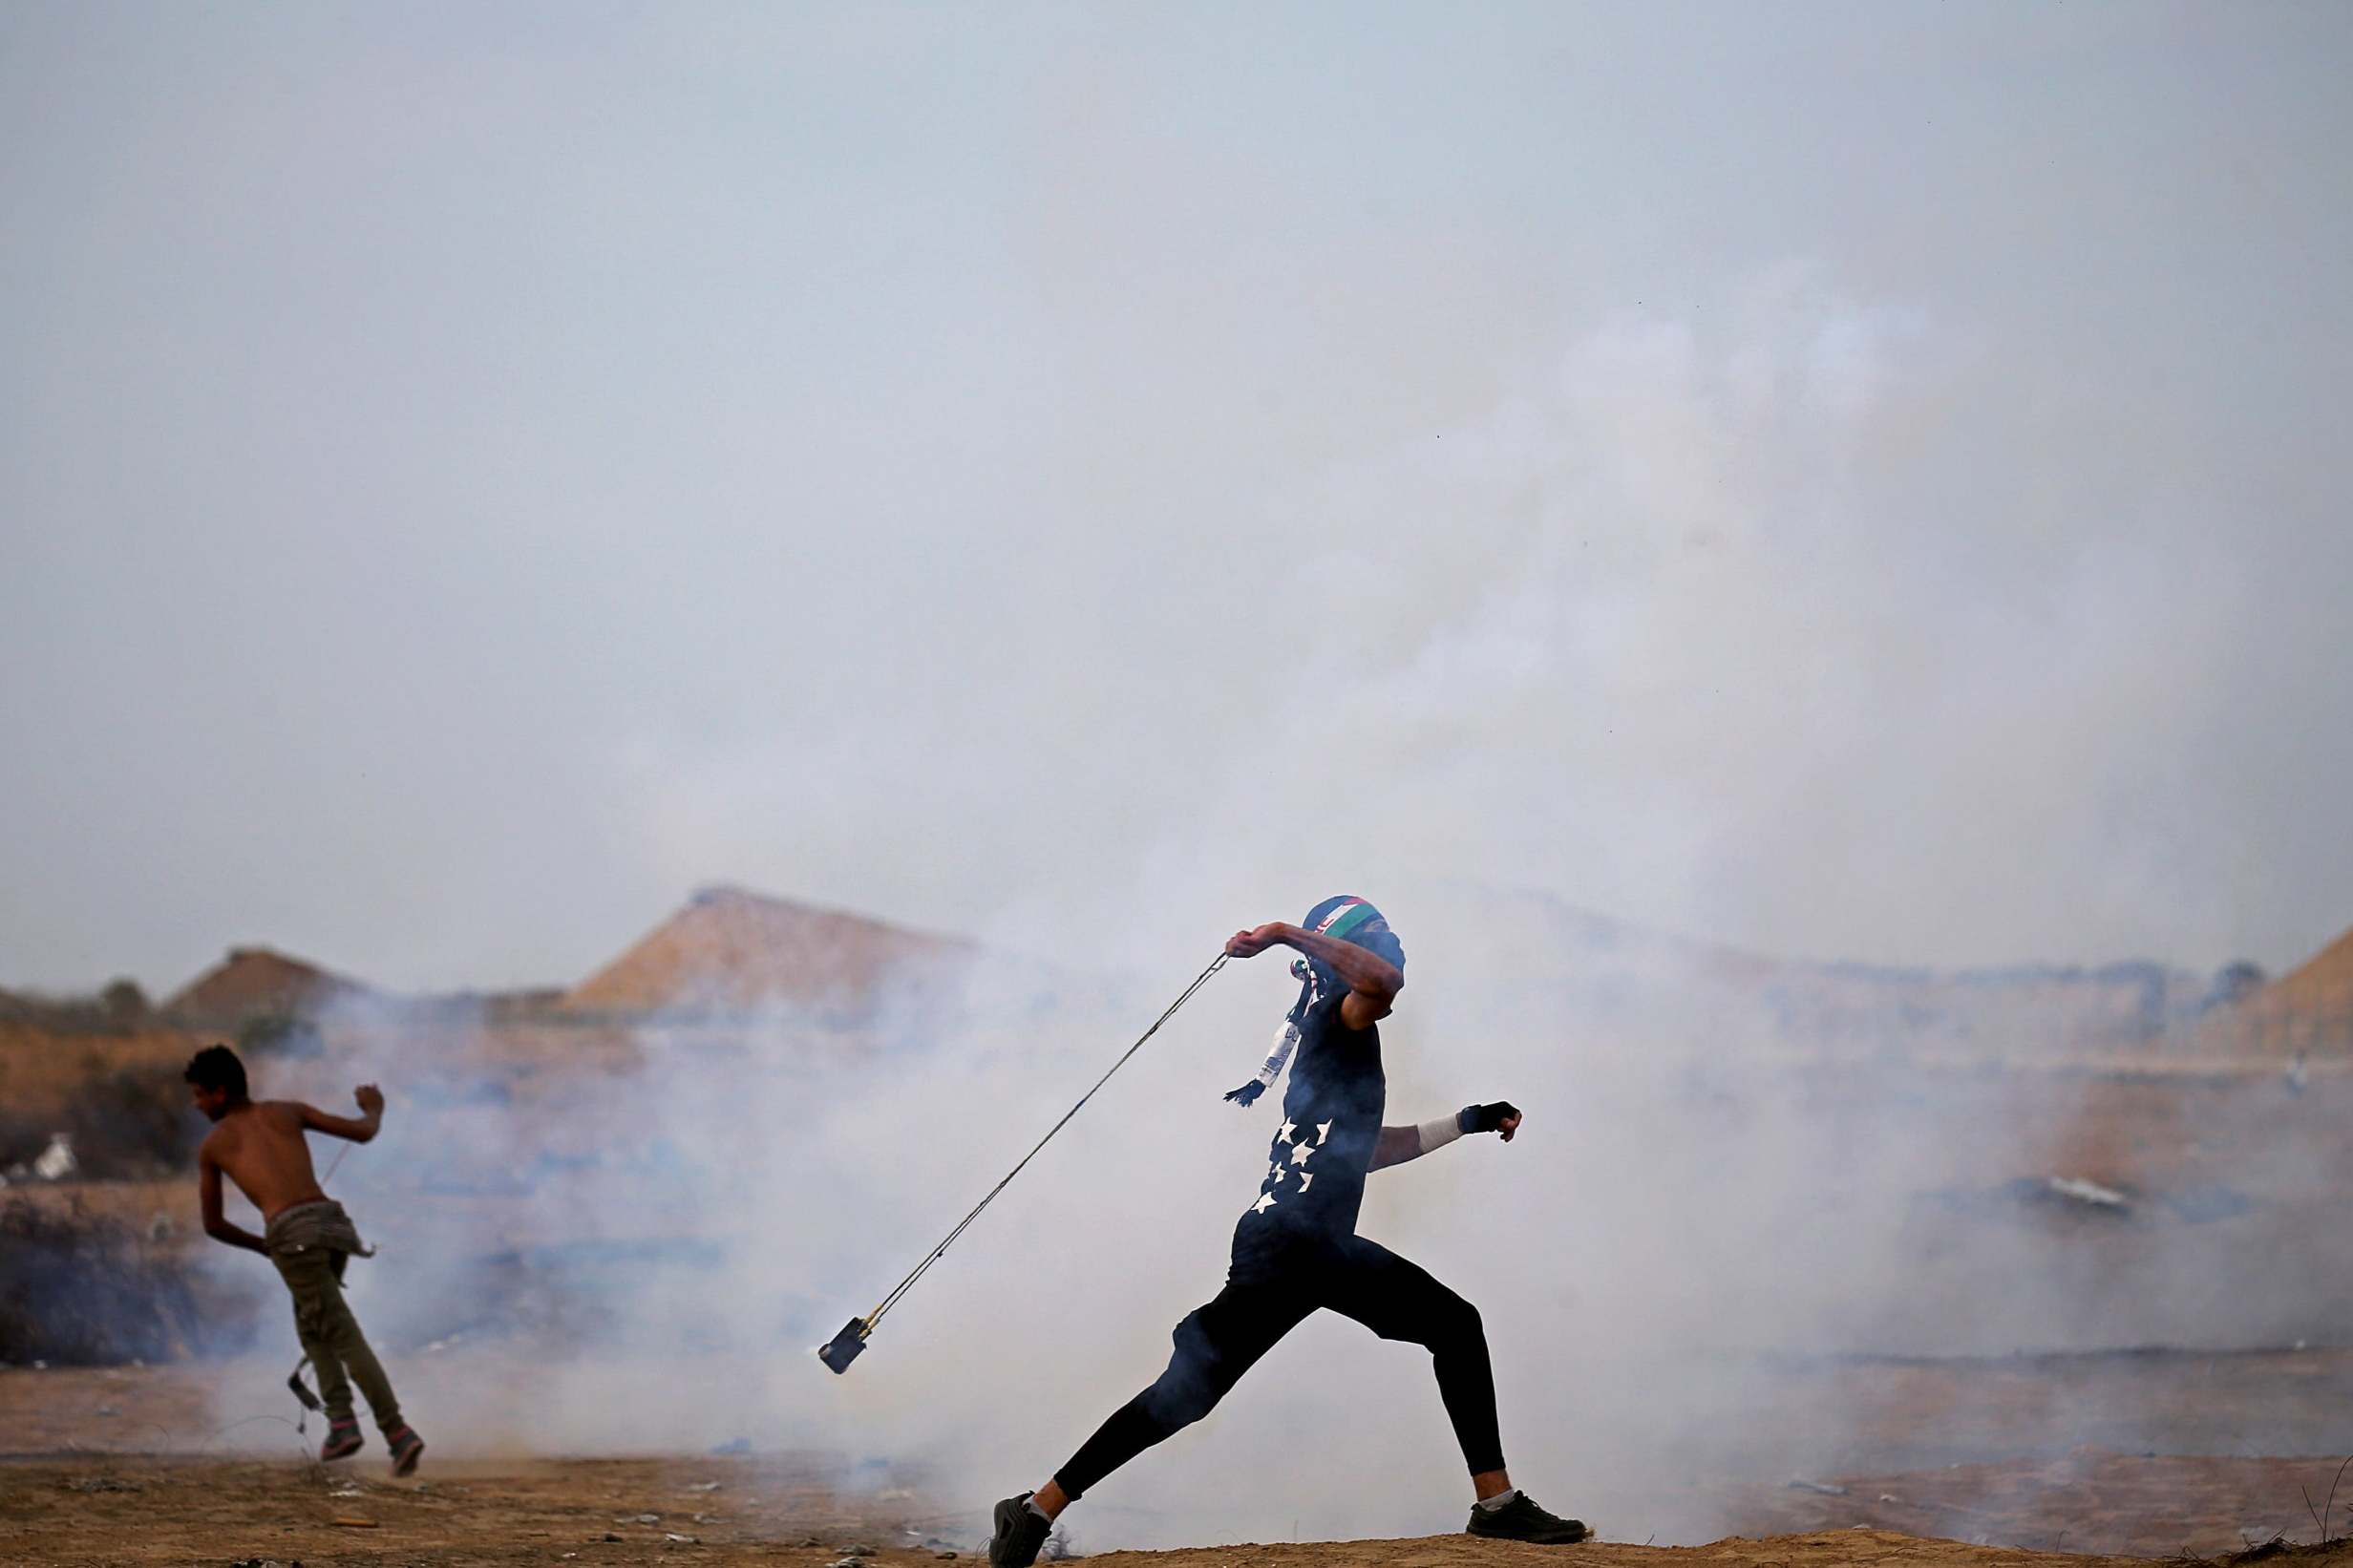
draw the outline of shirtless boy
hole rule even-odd
[[[329,1426],[319,1457],[332,1461],[359,1451],[364,1442],[352,1406],[351,1384],[356,1381],[390,1449],[393,1475],[413,1473],[425,1446],[402,1419],[393,1390],[343,1297],[341,1283],[350,1257],[369,1254],[343,1207],[326,1197],[316,1177],[304,1134],[313,1131],[361,1143],[373,1139],[381,1124],[384,1097],[373,1084],[354,1091],[360,1117],[334,1116],[302,1102],[249,1099],[244,1066],[229,1048],[218,1044],[197,1052],[184,1073],[195,1104],[215,1125],[199,1152],[203,1229],[216,1240],[268,1255],[291,1292],[299,1339],[316,1373]],[[259,1237],[224,1218],[222,1177],[225,1174],[265,1217],[265,1233]]]

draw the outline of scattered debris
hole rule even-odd
[[[612,1532],[605,1532],[602,1537],[604,1542],[620,1542],[624,1540],[624,1536]]]
[[[625,1524],[633,1523],[649,1525],[659,1523],[662,1517],[661,1514],[649,1512],[617,1517],[614,1522]]]
[[[65,1132],[53,1134],[49,1144],[31,1165],[32,1174],[45,1181],[58,1181],[73,1175],[79,1165],[73,1152],[70,1135]]]
[[[1849,1489],[1843,1486],[1813,1481],[1802,1478],[1793,1478],[1787,1484],[1790,1488],[1823,1495],[1835,1496],[1849,1495]]]
[[[671,1532],[666,1532],[664,1537],[666,1542],[677,1544],[700,1544],[699,1537]]]
[[[144,1489],[139,1483],[120,1479],[111,1475],[95,1475],[72,1478],[62,1483],[67,1490],[83,1494],[118,1493],[138,1493]]]
[[[838,1547],[841,1557],[853,1559],[877,1555],[877,1548],[869,1544],[855,1543]]]
[[[2081,1177],[2053,1176],[2046,1178],[2046,1187],[2052,1195],[2087,1205],[2122,1212],[2130,1208],[2130,1201],[2123,1193]]]
[[[958,1558],[959,1553],[953,1550],[942,1550],[935,1553],[937,1558],[943,1560],[953,1560]]]
[[[330,1519],[330,1524],[336,1527],[361,1529],[371,1529],[378,1528],[378,1521],[371,1519],[353,1516],[335,1516]]]
[[[719,1479],[687,1485],[684,1491],[692,1494],[708,1494],[720,1490],[724,1484]]]

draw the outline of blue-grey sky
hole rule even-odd
[[[2291,964],[2353,921],[2353,672],[2341,629],[2353,586],[2343,394],[2353,207],[2353,11],[2338,4],[879,7],[16,5],[0,28],[0,985],[177,984],[232,942],[265,940],[405,987],[561,980],[583,973],[702,881],[724,879],[933,925],[1153,951],[1346,887],[1380,898],[1443,877],[1534,886],[1632,918],[1785,953],[1943,963],[2148,956]]]

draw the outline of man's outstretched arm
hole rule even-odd
[[[207,1154],[200,1155],[200,1195],[203,1229],[208,1236],[224,1243],[265,1254],[267,1250],[264,1239],[226,1220],[224,1214],[221,1169]]]
[[[1276,945],[1291,946],[1336,973],[1348,991],[1342,1005],[1344,1020],[1351,1029],[1362,1030],[1389,1013],[1396,996],[1405,984],[1402,969],[1370,950],[1284,922],[1273,922],[1235,934],[1225,945],[1228,956],[1249,958]]]
[[[332,1115],[306,1103],[294,1102],[294,1107],[305,1128],[360,1143],[371,1141],[380,1129],[384,1104],[382,1092],[373,1085],[363,1085],[354,1091],[354,1098],[364,1114],[356,1118]]]
[[[1418,1125],[1384,1127],[1379,1133],[1367,1172],[1417,1158],[1469,1133],[1496,1132],[1508,1143],[1521,1123],[1521,1112],[1508,1102],[1494,1102],[1487,1105],[1466,1107],[1452,1117],[1437,1118]]]

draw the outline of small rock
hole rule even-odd
[[[625,1538],[618,1534],[608,1531],[603,1535],[602,1539],[606,1542],[620,1542]]]
[[[951,1550],[942,1550],[934,1554],[939,1560],[952,1560],[957,1559],[959,1556],[958,1552]]]
[[[699,1537],[671,1532],[666,1532],[664,1537],[667,1542],[680,1544],[700,1544]]]
[[[683,1490],[691,1494],[708,1494],[721,1489],[723,1482],[716,1480],[690,1484]]]
[[[837,1548],[844,1558],[854,1558],[873,1556],[877,1555],[877,1549],[871,1545],[859,1543],[853,1543]]]

